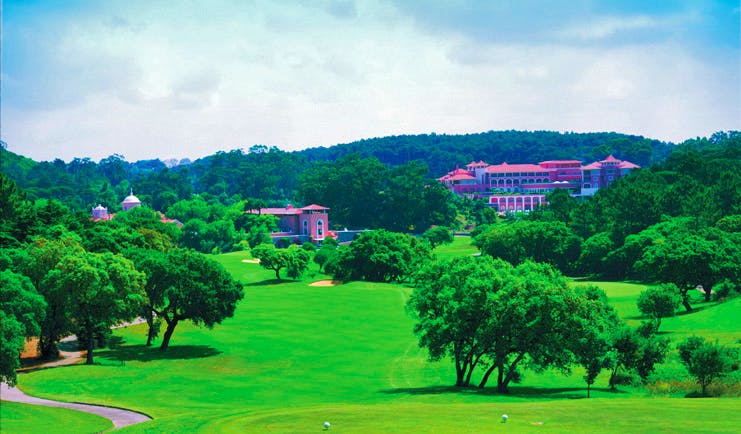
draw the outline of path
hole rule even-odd
[[[11,388],[3,382],[0,386],[0,396],[3,400],[52,407],[61,407],[91,413],[110,419],[112,421],[115,428],[119,428],[151,420],[150,417],[144,414],[117,408],[86,404],[61,402],[28,396],[17,388]]]
[[[16,388],[10,388],[6,383],[0,383],[0,400],[18,402],[27,404],[66,408],[94,414],[104,417],[112,421],[115,429],[151,420],[152,418],[142,413],[119,408],[88,404],[63,402],[33,397],[26,394]],[[26,367],[18,370],[19,372],[36,370],[59,366],[69,365],[77,363],[83,359],[83,351],[63,351],[67,348],[73,348],[77,346],[75,335],[64,338],[60,342],[60,359],[53,361]],[[140,318],[130,323],[124,323],[113,328],[126,326],[143,322],[144,320]]]

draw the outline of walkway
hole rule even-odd
[[[115,429],[151,420],[152,418],[144,414],[119,408],[88,404],[63,402],[33,397],[27,395],[17,388],[10,388],[6,383],[0,383],[0,400],[52,407],[61,407],[95,414],[111,420]],[[75,335],[61,340],[60,351],[61,359],[54,361],[27,367],[18,370],[19,372],[36,370],[59,366],[75,364],[83,359],[83,351],[64,351],[63,348],[73,348],[77,346]],[[119,325],[119,327],[143,322],[144,320],[140,318],[133,322]]]
[[[3,382],[0,386],[0,398],[3,400],[52,407],[61,407],[91,413],[110,419],[112,421],[115,428],[119,428],[151,420],[150,417],[144,414],[117,408],[86,404],[61,402],[28,396],[17,388],[11,388]]]

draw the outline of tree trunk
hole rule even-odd
[[[93,358],[94,342],[94,332],[91,328],[86,331],[86,340],[85,344],[87,352],[86,357],[86,365],[90,365],[94,364]]]
[[[177,318],[167,322],[167,328],[163,337],[163,340],[159,350],[164,351],[168,348],[170,339],[178,322]]]
[[[155,328],[154,318],[152,312],[150,312],[145,316],[148,326],[148,330],[146,346],[148,347],[152,345],[152,341],[153,341],[157,334],[157,330]]]
[[[589,383],[587,383],[587,398],[590,398],[590,389],[591,384]]]
[[[688,292],[689,291],[685,289],[682,293],[682,303],[687,312],[692,312],[692,308],[689,302]]]
[[[712,286],[707,285],[703,285],[704,298],[705,302],[711,302]]]
[[[497,365],[498,372],[497,379],[497,391],[500,393],[506,393],[507,391],[506,386],[504,382],[504,366],[503,361],[499,361]]]
[[[275,269],[276,278],[277,280],[281,280],[280,274],[278,273],[280,273],[280,269],[278,268],[279,269]]]
[[[55,342],[51,338],[44,336],[40,336],[39,339],[38,348],[41,354],[41,358],[45,360],[50,360],[59,358],[59,351]]]
[[[478,388],[484,388],[490,376],[496,368],[496,364],[494,364],[490,367],[489,367],[482,378],[481,382],[479,383]]]

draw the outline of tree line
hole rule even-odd
[[[118,215],[113,221],[92,222],[87,213],[74,213],[56,200],[28,201],[12,180],[0,172],[0,247],[0,371],[0,379],[13,385],[26,338],[37,337],[40,357],[50,359],[58,357],[58,344],[63,337],[75,333],[81,348],[87,350],[86,363],[94,364],[94,349],[106,346],[113,325],[143,317],[148,324],[147,346],[158,336],[161,323],[165,324],[160,350],[166,350],[178,323],[188,321],[210,328],[233,315],[236,305],[243,297],[243,288],[220,264],[193,250],[178,246],[179,231],[175,225],[163,223],[159,215],[150,209],[136,208]]]

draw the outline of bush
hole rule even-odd
[[[724,300],[730,296],[732,292],[739,292],[741,289],[740,287],[727,279],[717,284],[713,287],[714,297],[716,301]]]

